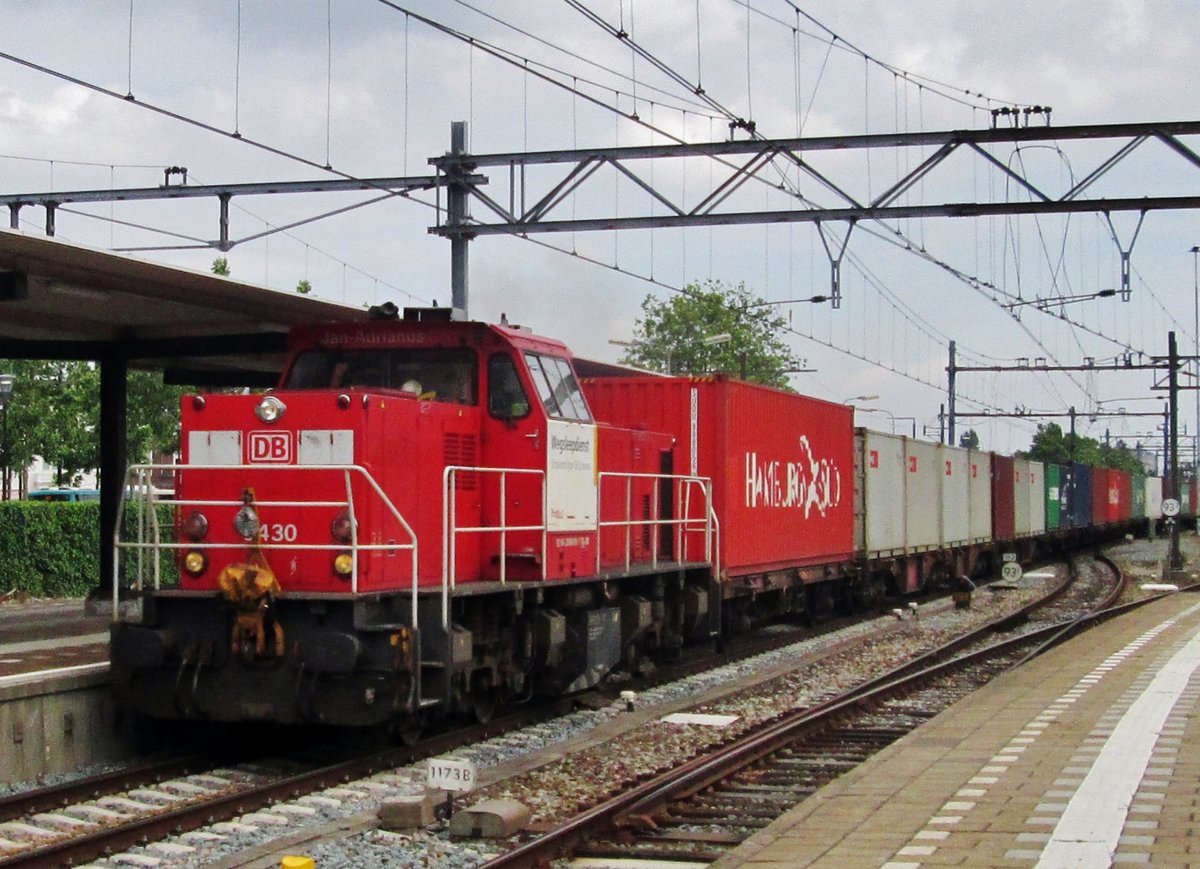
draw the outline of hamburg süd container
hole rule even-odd
[[[1014,520],[1016,536],[1021,537],[1042,534],[1045,530],[1045,506],[1044,465],[1040,462],[1019,458],[1014,458]]]
[[[980,450],[969,450],[969,460],[970,543],[977,543],[992,539],[992,453]]]
[[[941,482],[941,544],[943,548],[963,545],[969,542],[971,537],[970,518],[970,492],[971,450],[945,445],[938,445],[937,451]]]
[[[1109,485],[1110,469],[1101,467],[1092,467],[1092,520],[1095,527],[1110,524],[1109,507],[1110,489]]]
[[[1000,541],[1015,539],[1015,482],[1014,459],[994,453],[992,459],[992,512],[994,539]]]
[[[812,565],[833,564],[853,558],[854,493],[853,408],[722,376],[698,377],[619,376],[586,378],[581,385],[597,421],[667,433],[674,437],[673,474],[711,478],[713,489],[713,505],[720,524],[721,566],[727,575],[745,575]]]

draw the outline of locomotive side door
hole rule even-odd
[[[526,349],[519,357],[500,352],[489,358],[488,408],[490,417],[504,426],[493,426],[489,464],[494,467],[537,469],[542,475],[515,474],[505,481],[504,526],[545,526],[545,549],[541,534],[530,531],[515,531],[505,536],[506,566],[517,571],[513,578],[541,578],[543,566],[547,578],[580,574],[594,569],[597,486],[596,429],[567,358]],[[501,524],[498,510],[494,510],[487,523],[494,526]],[[499,505],[498,491],[484,502]],[[536,576],[528,575],[536,565]],[[516,551],[508,543],[518,543]]]
[[[487,418],[484,427],[482,466],[509,469],[503,480],[495,473],[484,474],[480,481],[482,489],[482,526],[491,528],[540,526],[544,524],[541,476],[517,472],[521,469],[541,472],[545,467],[546,419],[520,372],[517,359],[510,352],[498,351],[487,358]],[[501,560],[505,561],[505,578],[517,580],[541,579],[543,557],[541,533],[532,531],[507,531],[503,534],[489,531],[484,538],[485,559],[483,569],[484,578],[499,579]]]

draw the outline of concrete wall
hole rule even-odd
[[[108,685],[107,663],[88,666],[75,673],[42,680],[7,677],[0,681],[0,784],[30,783],[92,765],[129,759],[135,755],[131,724],[114,707]]]

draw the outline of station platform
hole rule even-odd
[[[83,599],[58,599],[0,603],[0,693],[8,683],[20,681],[20,677],[33,674],[73,673],[88,668],[106,668],[108,660],[109,618],[88,613]]]
[[[714,869],[808,867],[911,869],[934,866],[1027,867],[1200,866],[1200,752],[1193,750],[1200,742],[1200,594],[1177,593],[1093,628],[1015,671],[1004,674],[818,792],[712,865]]]

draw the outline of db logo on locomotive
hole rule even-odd
[[[292,463],[292,438],[290,433],[275,431],[255,431],[249,433],[248,445],[248,463]]]

